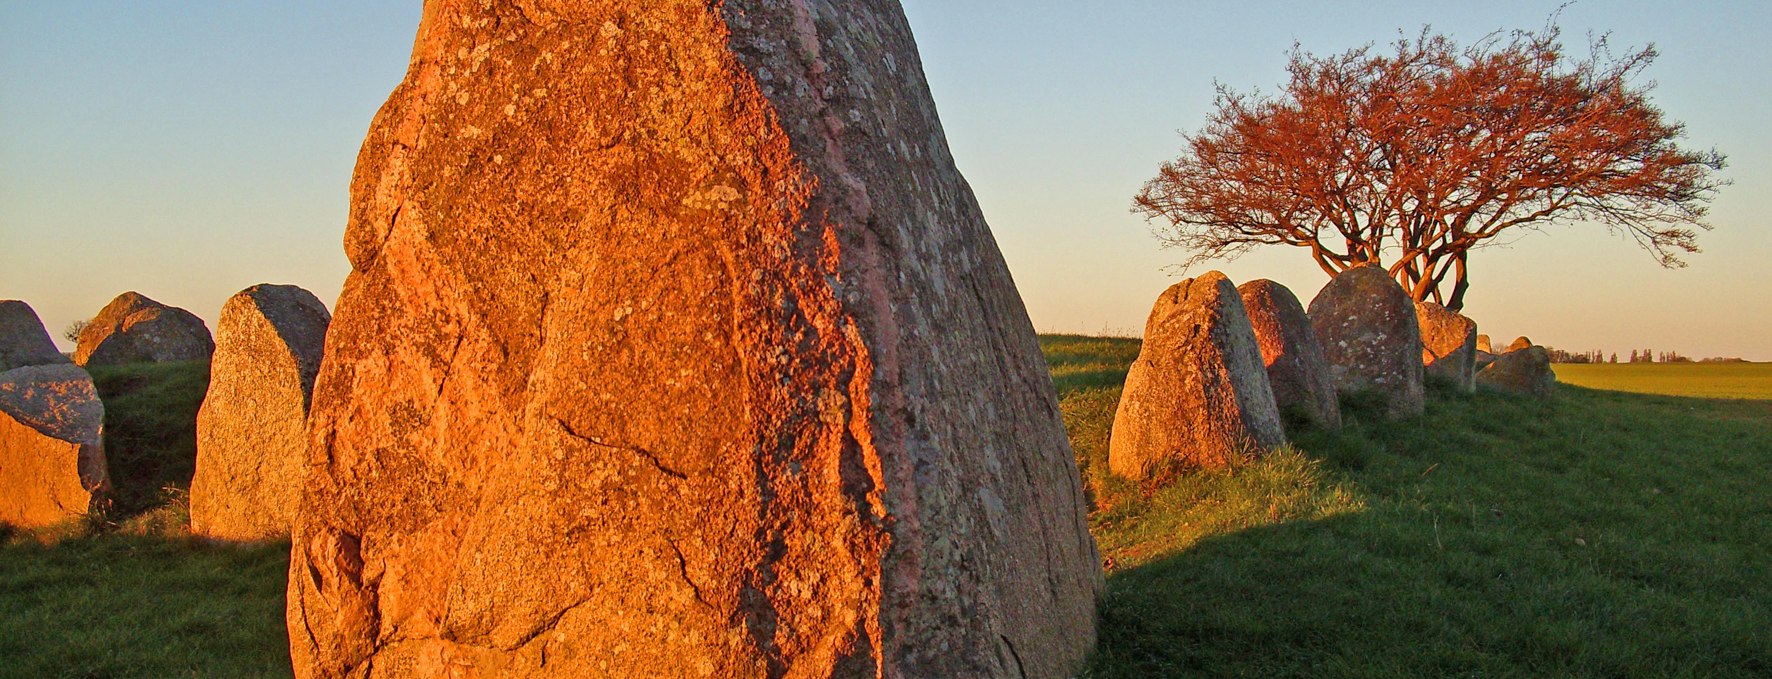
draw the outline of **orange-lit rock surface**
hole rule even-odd
[[[1431,302],[1416,302],[1416,309],[1422,342],[1422,359],[1426,374],[1439,376],[1465,391],[1473,391],[1475,387],[1474,376],[1478,357],[1477,326],[1471,319]]]
[[[1401,418],[1419,416],[1425,410],[1424,371],[1420,329],[1413,300],[1380,266],[1362,265],[1340,272],[1314,297],[1307,311],[1325,354],[1339,392],[1371,391],[1385,396],[1389,416]]]
[[[1285,443],[1285,434],[1268,380],[1262,353],[1237,290],[1223,274],[1215,271],[1172,285],[1158,299],[1149,318],[1139,356],[1129,370],[1110,436],[1109,465],[1114,474],[1133,479],[1145,479],[1168,464],[1186,468],[1221,467],[1238,455],[1256,453]]]
[[[80,367],[64,363],[57,365],[27,366],[0,373],[0,523],[24,527],[40,527],[79,518],[103,506],[109,490],[106,460],[102,445],[104,409],[89,375]]]
[[[146,362],[170,362],[208,360],[215,346],[207,327],[200,318],[183,309],[162,304],[136,292],[126,292],[111,301],[79,334],[73,361],[80,366],[96,366]]]
[[[24,302],[16,300],[0,300],[0,373],[20,367],[39,365],[67,364],[70,360],[59,351],[34,310]]]
[[[1282,411],[1295,411],[1317,426],[1332,430],[1340,428],[1342,423],[1338,395],[1321,345],[1301,303],[1289,289],[1271,280],[1259,279],[1245,283],[1238,288],[1259,345],[1276,403]]]
[[[218,324],[208,390],[197,418],[197,461],[189,493],[193,534],[217,539],[243,541],[286,536],[298,501],[306,447],[306,417],[313,385],[322,358],[325,334],[330,315],[323,304],[308,291],[287,285],[258,285],[236,294],[224,304]]]
[[[1101,575],[1078,475],[1032,326],[968,186],[954,168],[903,12],[896,2],[480,2],[427,1],[409,73],[376,118],[359,158],[345,248],[354,268],[335,311],[311,414],[308,467],[291,562],[288,624],[298,677],[816,677],[1068,677],[1091,648]]]

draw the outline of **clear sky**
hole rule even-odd
[[[298,3],[237,0],[0,0],[0,298],[24,298],[55,333],[130,288],[214,321],[226,297],[260,281],[303,285],[331,304],[349,270],[341,248],[351,170],[371,116],[403,74],[420,10],[419,1],[308,0]],[[1431,26],[1467,42],[1497,29],[1541,27],[1562,0],[1304,2],[907,0],[906,5],[958,164],[975,188],[1037,324],[1042,331],[1137,334],[1157,293],[1183,275],[1172,268],[1186,253],[1162,250],[1142,219],[1129,213],[1131,196],[1209,112],[1215,79],[1240,88],[1276,88],[1291,45],[1327,54]],[[1631,243],[1592,225],[1557,226],[1474,256],[1468,313],[1501,341],[1520,334],[1569,350],[1647,348],[1772,361],[1772,133],[1771,2],[1752,0],[1679,3],[1583,0],[1562,12],[1567,45],[1583,50],[1589,33],[1610,31],[1621,46],[1656,43],[1663,55],[1647,75],[1659,83],[1654,99],[1672,118],[1689,124],[1689,144],[1729,154],[1728,186],[1714,205],[1713,225],[1687,270],[1665,271]],[[1308,300],[1326,279],[1301,251],[1275,248],[1220,265],[1235,281],[1273,277]]]

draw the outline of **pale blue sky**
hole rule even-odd
[[[352,165],[372,114],[404,73],[420,3],[323,0],[288,2],[0,0],[0,298],[25,298],[55,332],[129,288],[192,310],[212,323],[227,295],[258,282],[298,283],[332,303],[348,269],[341,247]],[[1541,26],[1561,0],[1472,2],[1238,2],[909,0],[906,4],[957,160],[977,193],[1041,330],[1134,333],[1184,254],[1160,249],[1141,219],[1128,213],[1131,194],[1179,147],[1178,130],[1198,128],[1210,106],[1214,78],[1242,88],[1277,86],[1291,44],[1325,54],[1415,31],[1425,23],[1467,42],[1493,30]],[[1772,212],[1772,71],[1763,50],[1772,40],[1772,3],[1757,1],[1672,3],[1586,1],[1564,10],[1562,22],[1569,44],[1581,49],[1589,32],[1610,31],[1622,46],[1656,43],[1664,54],[1648,75],[1659,82],[1656,103],[1689,126],[1690,144],[1727,152],[1730,180],[1690,269],[1665,272],[1633,245],[1592,226],[1556,227],[1475,256],[1469,312],[1492,335],[1521,335],[1571,350],[1644,348],[1772,360],[1772,233],[1765,216]],[[1236,280],[1274,277],[1308,300],[1325,279],[1301,252],[1281,248],[1220,266]]]

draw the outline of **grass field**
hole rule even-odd
[[[1090,521],[1110,567],[1098,652],[1086,674],[1095,677],[1237,676],[1248,677],[1772,677],[1772,442],[1772,400],[1711,400],[1563,387],[1549,402],[1432,391],[1424,419],[1385,423],[1369,405],[1351,404],[1345,431],[1299,435],[1296,445],[1218,472],[1181,476],[1162,486],[1127,484],[1105,474],[1105,450],[1121,382],[1140,345],[1136,340],[1047,335],[1042,338],[1081,469],[1096,505]],[[22,535],[0,550],[0,677],[288,677],[281,613],[286,546],[247,549],[206,547],[179,536],[182,505],[174,462],[135,465],[143,478],[175,480],[149,506],[48,546]],[[122,382],[160,411],[188,401],[191,373],[177,369]],[[182,437],[168,435],[133,455],[180,455]]]
[[[1674,363],[1670,364],[1565,364],[1554,366],[1560,382],[1593,389],[1702,398],[1772,400],[1772,363],[1727,363],[1715,364]]]

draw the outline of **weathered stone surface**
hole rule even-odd
[[[1273,281],[1261,279],[1245,283],[1238,288],[1259,345],[1276,403],[1282,411],[1296,409],[1316,425],[1328,429],[1339,429],[1342,423],[1337,393],[1322,346],[1300,302],[1289,289]]]
[[[1530,346],[1523,349],[1508,352],[1499,356],[1489,365],[1477,373],[1476,380],[1479,385],[1516,394],[1543,397],[1552,395],[1556,380],[1547,350],[1542,347]]]
[[[1477,324],[1470,319],[1430,301],[1415,304],[1422,342],[1421,358],[1427,374],[1439,375],[1465,391],[1472,391],[1475,387],[1474,379],[1478,349]]]
[[[0,373],[27,366],[67,364],[70,360],[59,351],[34,310],[24,302],[16,300],[0,300]]]
[[[1130,369],[1115,417],[1109,445],[1109,467],[1117,476],[1142,480],[1169,463],[1187,468],[1221,467],[1239,454],[1253,453],[1285,443],[1285,436],[1259,346],[1238,291],[1223,274],[1215,271],[1172,285],[1159,297],[1147,322],[1141,353]]]
[[[82,366],[112,365],[143,362],[170,362],[208,360],[214,349],[214,343],[207,327],[200,318],[183,309],[167,306],[135,292],[126,292],[107,304],[79,335],[73,362]]]
[[[1422,344],[1413,301],[1382,267],[1367,265],[1345,270],[1331,280],[1310,303],[1308,314],[1329,362],[1331,374],[1340,392],[1374,391],[1385,395],[1391,417],[1410,417],[1422,414],[1424,407]]]
[[[319,370],[330,314],[318,298],[300,287],[268,284],[251,287],[226,301],[219,320],[208,389],[197,419],[197,461],[190,489],[190,510],[193,534],[224,540],[249,541],[288,535],[299,497],[306,446],[306,418],[314,381]]]
[[[1488,334],[1478,334],[1476,342],[1478,352],[1493,354],[1492,340]]]
[[[1509,353],[1525,349],[1536,345],[1527,337],[1522,336],[1517,338],[1509,345],[1504,353]]]
[[[27,366],[0,373],[0,523],[24,527],[40,527],[78,518],[103,507],[109,489],[106,461],[102,444],[104,409],[89,375],[79,367],[65,363],[59,365]]]
[[[1495,354],[1479,350],[1475,353],[1474,370],[1479,371],[1494,362],[1498,355]]]
[[[297,676],[789,676],[1067,676],[1090,649],[1101,574],[1081,486],[1033,329],[971,192],[953,166],[901,7],[889,0],[838,3],[561,1],[543,4],[428,1],[409,73],[377,117],[359,159],[346,246],[353,268],[335,312],[311,409],[308,462],[290,569],[289,628]]]

